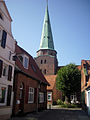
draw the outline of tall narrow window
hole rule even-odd
[[[46,60],[44,60],[44,64],[46,64]]]
[[[8,74],[8,65],[4,64],[3,67],[3,76],[7,76]]]
[[[0,19],[4,20],[3,19],[2,14],[0,12]]]
[[[1,87],[0,90],[0,103],[5,103],[5,99],[6,89],[5,87]]]
[[[7,35],[6,31],[3,30],[2,40],[1,45],[4,49],[6,45],[6,41]]]
[[[25,57],[24,60],[24,68],[28,69],[29,60],[28,57]]]
[[[43,60],[41,60],[41,64],[43,64]]]
[[[12,87],[13,86],[8,85],[8,89],[7,98],[7,106],[10,106],[11,100]]]
[[[47,98],[48,96],[48,101],[51,101],[52,99],[52,94],[53,93],[49,92]]]
[[[12,75],[12,67],[13,66],[9,65],[8,74],[8,80],[11,81]]]
[[[39,95],[39,103],[43,103],[44,101],[44,93],[40,92]]]
[[[4,61],[0,60],[0,78],[2,76],[2,72],[3,66],[3,62]]]
[[[2,40],[2,34],[3,32],[0,28],[0,43]]]
[[[28,98],[28,103],[34,103],[34,88],[30,87],[29,86]]]

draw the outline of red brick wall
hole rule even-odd
[[[20,85],[23,81],[24,87],[24,107],[23,112],[30,112],[38,110],[37,109],[37,99],[36,102],[32,103],[34,104],[26,102],[27,87],[27,86],[35,88],[38,88],[38,81],[34,80],[30,78],[25,75],[24,75],[21,73],[16,73],[15,76],[14,83],[15,81],[14,86],[14,91],[15,93],[14,98],[14,102],[13,113],[16,114],[19,112],[19,105],[17,104],[16,103],[17,100],[19,100],[20,86]],[[44,84],[42,85],[41,86],[40,91],[46,92],[46,85]],[[46,102],[40,107],[45,108],[46,108]]]
[[[52,75],[56,73],[57,61],[55,57],[45,56],[41,56],[36,58],[35,59],[35,60],[37,64],[42,71],[43,75],[44,73],[45,68],[46,70],[46,75]],[[41,65],[41,61],[42,59],[43,63]],[[46,59],[46,65],[44,62]]]

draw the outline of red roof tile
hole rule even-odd
[[[47,86],[47,90],[52,90],[53,89],[55,84],[56,84],[56,79],[57,75],[45,75],[46,80],[49,82],[50,86]]]

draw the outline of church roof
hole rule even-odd
[[[47,86],[47,90],[53,90],[53,89],[56,84],[56,79],[57,75],[46,75],[44,76],[50,85],[51,86]]]
[[[50,22],[48,9],[48,5],[47,5],[45,13],[44,21],[43,26],[42,32],[40,45],[40,49],[49,49],[54,50],[54,46],[52,33],[51,28]]]

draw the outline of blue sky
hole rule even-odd
[[[81,64],[81,60],[84,59],[90,60],[90,0],[48,0],[49,13],[50,17],[51,25],[53,36],[55,50],[57,51],[57,54],[59,65],[65,65],[70,63],[74,63],[78,65]],[[36,52],[39,48],[41,37],[43,23],[45,12],[46,4],[46,0],[6,0],[6,4],[8,8],[10,14],[13,20],[12,25],[12,32],[14,37],[20,46],[22,47],[34,57],[36,57]]]

